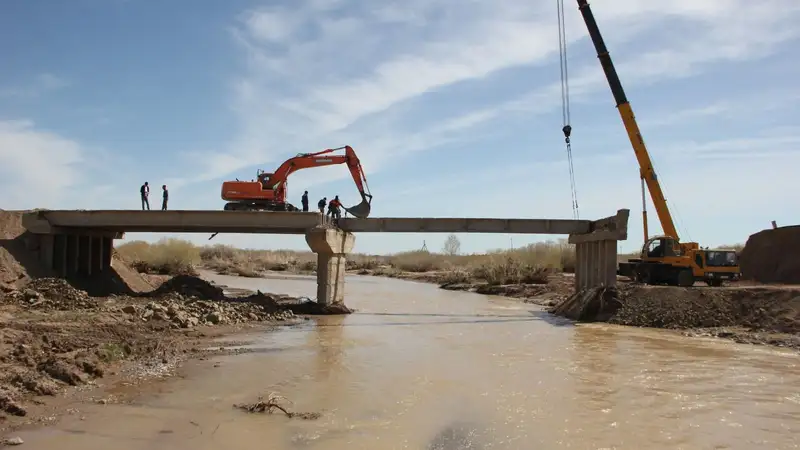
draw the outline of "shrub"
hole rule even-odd
[[[164,238],[153,244],[149,244],[142,241],[135,241],[121,245],[117,249],[118,253],[123,260],[131,264],[133,268],[140,272],[145,273],[168,275],[176,275],[185,274],[192,275],[196,274],[195,266],[201,262],[199,249],[190,242],[172,238]]]
[[[540,266],[532,265],[507,255],[504,259],[497,259],[481,265],[474,269],[472,273],[474,277],[482,279],[491,285],[518,284],[546,284],[552,269]]]

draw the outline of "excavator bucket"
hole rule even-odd
[[[356,205],[349,208],[344,208],[348,213],[357,218],[367,218],[371,211],[371,195],[368,200],[367,197],[362,195],[362,202]]]

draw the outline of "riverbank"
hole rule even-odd
[[[569,297],[574,291],[574,274],[554,271],[539,274],[530,280],[537,282],[529,283],[491,283],[482,279],[478,279],[465,272],[451,271],[406,272],[386,267],[375,269],[364,269],[348,271],[348,274],[379,276],[419,282],[424,282],[438,285],[442,289],[508,297],[522,300],[524,302],[546,307],[553,306]]]
[[[51,422],[67,409],[64,405],[65,399],[107,401],[99,386],[134,382],[171,375],[178,364],[184,360],[227,352],[217,345],[215,350],[209,350],[212,339],[252,329],[265,331],[278,326],[295,324],[304,321],[298,314],[317,314],[350,312],[324,310],[315,304],[291,297],[258,292],[235,296],[226,295],[222,288],[192,276],[180,276],[165,280],[154,291],[133,295],[114,295],[103,297],[92,297],[61,279],[43,278],[35,279],[18,289],[7,286],[0,290],[0,432],[26,425]]]
[[[595,289],[575,294],[548,309],[553,314],[579,321],[592,322],[605,322],[628,326],[680,330],[685,336],[716,337],[743,343],[776,346],[800,350],[800,288],[792,286],[754,286],[698,287],[686,288],[622,283],[612,289]]]

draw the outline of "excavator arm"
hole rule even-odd
[[[631,106],[628,100],[587,0],[577,0],[580,11],[588,29],[589,34],[594,46],[615,100],[616,104],[634,151],[640,167],[640,175],[642,182],[646,185],[658,216],[664,235],[671,237],[678,241],[679,237],[665,198],[657,177],[650,157],[637,123]],[[643,204],[643,212],[645,243],[648,239],[646,208]]]
[[[319,152],[300,154],[284,162],[269,178],[267,183],[271,189],[277,190],[284,186],[288,177],[297,170],[309,168],[340,164],[346,164],[362,198],[362,202],[355,206],[344,209],[355,217],[366,218],[370,214],[372,196],[369,190],[365,174],[355,151],[350,146],[338,147],[340,148],[327,149]],[[345,155],[331,153],[341,150],[345,150]]]

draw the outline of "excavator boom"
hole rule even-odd
[[[632,108],[627,98],[611,58],[587,0],[576,0],[594,46],[613,95],[619,112],[631,143],[640,167],[640,176],[646,185],[658,216],[664,235],[671,237],[677,241],[679,237],[665,198],[657,177],[649,154],[635,118]],[[644,222],[647,221],[645,209],[643,210]],[[644,235],[646,241],[648,236]]]

